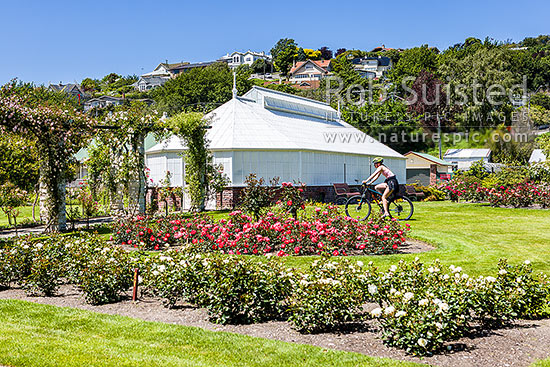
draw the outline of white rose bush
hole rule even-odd
[[[115,302],[128,297],[135,269],[139,269],[141,292],[159,298],[167,308],[181,303],[206,308],[211,321],[224,324],[256,323],[271,320],[287,320],[295,329],[305,333],[330,332],[359,323],[379,323],[382,339],[386,345],[403,349],[414,355],[429,355],[445,349],[445,344],[478,330],[499,327],[514,320],[543,317],[550,292],[547,276],[534,274],[530,262],[512,265],[501,259],[496,272],[485,276],[471,277],[459,267],[435,261],[425,265],[418,258],[412,261],[401,261],[385,270],[379,269],[371,262],[365,264],[350,257],[324,255],[313,261],[307,270],[285,267],[284,258],[276,256],[266,257],[219,254],[195,254],[175,249],[159,252],[128,251],[96,235],[82,234],[77,236],[29,237],[0,243],[0,288],[20,286],[30,294],[45,296],[55,294],[60,284],[73,284],[81,289],[87,302],[94,304]]]

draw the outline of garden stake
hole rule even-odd
[[[140,269],[136,268],[134,270],[134,274],[133,291],[132,300],[135,301],[137,301],[138,289],[139,277],[138,279],[139,274],[139,270]]]

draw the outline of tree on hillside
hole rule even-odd
[[[437,71],[438,62],[437,61],[438,57],[437,53],[426,45],[410,49],[408,49],[402,52],[398,62],[393,67],[390,73],[390,78],[395,85],[400,88],[402,84],[402,80],[406,77],[412,77],[414,78],[418,76],[422,70],[433,73]]]
[[[335,58],[346,52],[348,50],[345,48],[339,48],[334,55]]]
[[[152,98],[156,101],[158,108],[162,111],[167,112],[170,117],[181,112],[208,112],[231,99],[232,95],[232,86],[233,78],[232,73],[226,63],[217,63],[204,68],[195,68],[187,72],[180,74],[177,78],[169,80],[161,87],[154,89],[151,93]],[[248,79],[249,73],[241,74],[237,72],[237,89],[240,95],[246,92],[250,89],[252,82]]]
[[[272,65],[268,63],[265,59],[258,59],[254,61],[250,67],[251,71],[254,73],[262,74],[271,72],[272,70]]]
[[[463,58],[448,58],[445,63],[440,65],[439,72],[441,79],[448,80],[451,103],[460,106],[463,112],[458,117],[462,122],[484,126],[495,125],[495,117],[505,118],[499,114],[509,115],[511,104],[509,98],[512,86],[521,83],[521,75],[512,71],[513,51],[503,46],[491,46],[487,47],[479,47],[473,52],[467,52]],[[513,90],[515,94],[522,93],[522,90]]]
[[[319,60],[321,57],[321,52],[317,50],[309,49],[304,49],[304,53],[305,53],[307,59],[314,60]]]
[[[86,78],[82,80],[80,84],[83,89],[88,92],[95,91],[99,89],[99,83],[97,80],[89,78]]]
[[[296,61],[301,62],[305,61],[307,60],[307,56],[304,49],[301,47],[300,47],[297,52],[295,59]]]
[[[333,58],[333,54],[331,50],[328,47],[324,46],[325,47],[321,47],[318,51],[322,52],[321,53],[321,58],[325,60],[329,60]]]
[[[272,56],[275,69],[279,71],[284,75],[288,73],[295,58],[298,50],[297,45],[293,39],[283,38],[278,41],[274,47],[270,51]]]
[[[408,105],[408,111],[420,117],[423,127],[427,128],[433,131],[437,128],[440,122],[442,126],[446,122],[442,116],[447,106],[447,100],[443,82],[435,77],[433,73],[422,70],[411,87],[412,93],[407,97]]]

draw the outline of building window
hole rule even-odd
[[[312,70],[314,68],[313,65],[309,65],[311,64],[307,65],[306,65],[305,69],[308,70]]]

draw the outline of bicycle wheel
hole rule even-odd
[[[336,198],[335,203],[337,205],[345,205],[347,202],[347,198],[343,196],[339,196],[341,197]]]
[[[366,198],[363,202],[361,195],[357,195],[349,198],[346,203],[345,210],[347,216],[359,220],[366,220],[369,216],[371,212],[371,206],[370,202]]]
[[[414,210],[413,204],[409,198],[405,197],[401,197],[391,201],[388,205],[389,213],[391,217],[400,220],[407,220],[411,218],[413,214]]]

